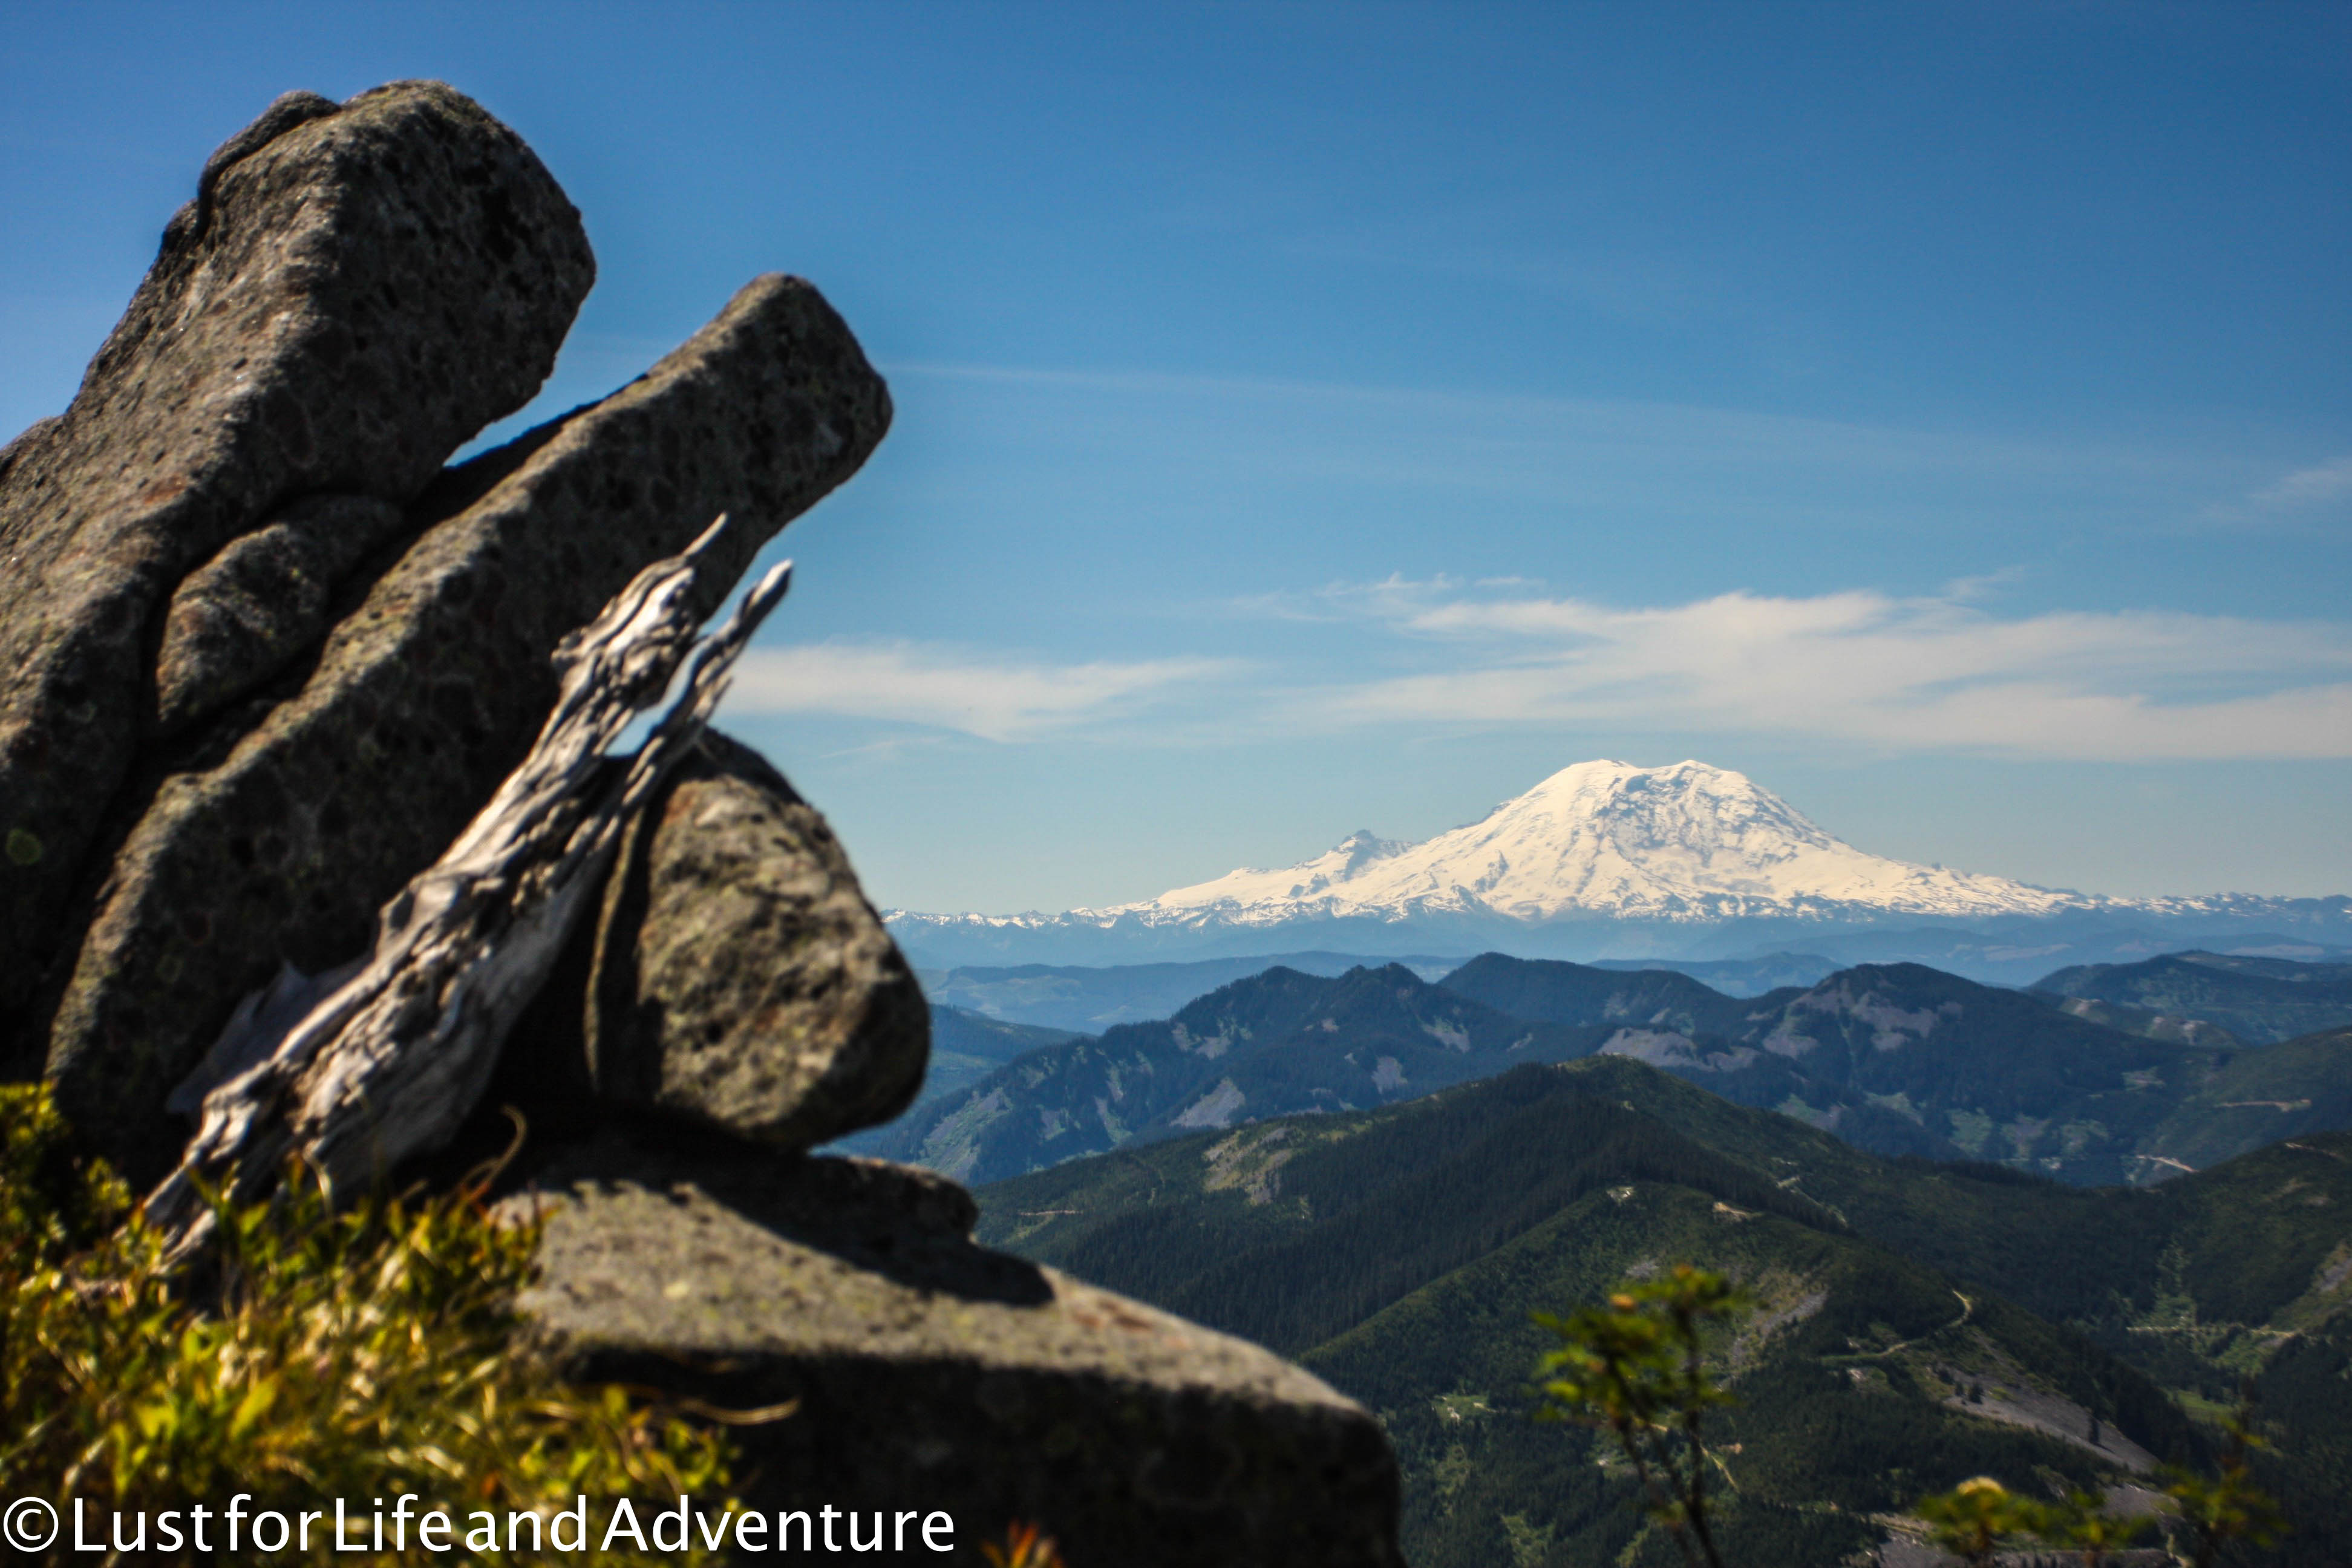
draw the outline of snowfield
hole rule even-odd
[[[1660,768],[1594,760],[1563,769],[1473,823],[1413,844],[1357,832],[1318,857],[1281,869],[1244,868],[1145,900],[1099,908],[1011,915],[885,912],[893,928],[905,933],[1143,931],[1240,931],[1336,921],[1461,930],[1600,919],[1651,927],[1714,925],[1757,919],[1873,924],[1891,918],[1949,921],[2094,912],[2212,920],[2277,916],[2282,900],[2246,895],[2116,900],[1873,855],[1841,840],[1744,774],[1690,760]],[[2332,921],[2352,917],[2352,900],[2331,900]]]
[[[1532,922],[1583,912],[1646,919],[1713,921],[1857,904],[1885,912],[1945,917],[2042,915],[2097,903],[2080,895],[1868,854],[1840,840],[1741,773],[1690,761],[1658,769],[1599,760],[1567,767],[1474,823],[1412,845],[1357,834],[1318,858],[1281,870],[1238,869],[1213,880],[1091,913],[1181,919],[1213,913],[1242,924],[1275,923],[1297,919],[1479,912]]]

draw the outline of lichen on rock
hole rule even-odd
[[[404,503],[425,487],[460,442],[527,402],[543,381],[594,272],[577,212],[521,139],[463,95],[438,82],[399,82],[335,105],[312,94],[289,94],[213,155],[193,200],[169,224],[156,261],[63,416],[33,426],[0,454],[0,836],[42,848],[0,867],[0,1015],[24,1005],[55,952],[60,921],[110,802],[133,770],[151,727],[148,660],[163,605],[189,573],[294,499],[323,490]]]
[[[919,1088],[929,1051],[929,1011],[915,977],[857,884],[845,851],[822,817],[754,751],[715,732],[705,733],[703,757],[682,765],[665,795],[628,828],[604,901],[583,1016],[587,1073],[603,1098],[656,1106],[763,1142],[803,1150],[887,1120],[907,1107]]]
[[[161,1106],[245,994],[265,984],[285,961],[310,973],[345,962],[365,944],[375,910],[451,839],[520,757],[556,694],[550,654],[649,561],[678,551],[722,510],[737,520],[712,580],[731,583],[761,542],[855,472],[888,427],[889,397],[845,325],[807,282],[772,274],[748,284],[711,324],[620,392],[445,473],[410,510],[416,537],[336,622],[298,688],[270,705],[213,765],[168,773],[125,834],[47,1028],[48,1069],[64,1105],[126,1169],[152,1179],[172,1131]]]

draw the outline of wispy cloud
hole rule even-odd
[[[2352,626],[2154,611],[2001,614],[1985,603],[1995,578],[1964,579],[1932,595],[1902,598],[1864,589],[1798,597],[1736,592],[1678,605],[1632,607],[1528,594],[1521,584],[1391,577],[1235,603],[1235,614],[1325,625],[1365,657],[1381,645],[1418,669],[1381,679],[1305,684],[1236,660],[1194,657],[1067,663],[929,642],[835,643],[752,650],[740,668],[728,710],[743,714],[828,714],[1017,743],[1109,728],[1180,747],[1334,729],[1578,728],[1634,733],[1766,735],[1900,753],[1974,752],[2070,760],[2157,761],[2352,758]]]
[[[2159,612],[2061,612],[2003,618],[1971,602],[1982,584],[1962,584],[1942,595],[1905,599],[1863,590],[1798,598],[1736,593],[1669,607],[1625,608],[1571,599],[1481,597],[1394,579],[1324,594],[1412,637],[1440,640],[1439,669],[1299,696],[1301,705],[1339,723],[1441,722],[1765,733],[1824,739],[1903,751],[1969,750],[2050,757],[2160,760],[2352,756],[2352,627]]]
[[[2288,472],[2231,499],[2207,506],[2202,514],[2203,521],[2241,528],[2307,530],[2326,526],[2352,510],[2352,455],[2343,455]]]
[[[749,651],[739,667],[726,707],[735,714],[822,714],[931,726],[999,742],[1024,741],[1072,727],[1129,716],[1179,689],[1231,670],[1229,661],[1187,658],[1133,662],[1047,663],[940,645],[903,642],[871,644],[831,643]]]
[[[2290,473],[2257,492],[2250,499],[2265,507],[2302,509],[2352,499],[2352,454]]]

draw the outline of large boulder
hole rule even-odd
[[[24,1006],[54,953],[65,910],[114,800],[157,723],[151,661],[163,606],[209,560],[301,498],[324,493],[376,502],[341,518],[369,529],[425,488],[457,445],[536,393],[594,275],[579,216],[527,145],[470,100],[437,82],[398,82],[337,105],[312,93],[288,94],[210,158],[192,202],[167,226],[158,258],[64,415],[38,423],[0,452],[0,1021]],[[178,684],[172,721],[185,726],[236,690],[235,680]],[[346,572],[376,535],[320,558]],[[301,629],[312,647],[325,626],[314,616]]]
[[[929,1011],[918,982],[860,889],[843,847],[824,822],[757,752],[715,731],[705,731],[699,755],[682,764],[662,795],[627,826],[597,923],[581,1027],[587,1075],[600,1099],[654,1106],[766,1143],[803,1150],[887,1120],[907,1107],[920,1087],[929,1053]]]
[[[631,1383],[739,1410],[798,1402],[789,1418],[736,1429],[746,1505],[763,1510],[946,1510],[956,1521],[956,1554],[932,1560],[969,1563],[1014,1520],[1035,1523],[1057,1538],[1070,1563],[1132,1568],[1398,1568],[1399,1472],[1377,1421],[1314,1377],[1261,1349],[969,1241],[975,1209],[966,1193],[940,1176],[877,1162],[814,1156],[789,1160],[650,1128],[593,1134],[548,1155],[508,1209],[541,1217],[541,1279],[520,1303],[539,1331],[582,1378]]]
[[[142,1182],[161,1175],[184,1136],[163,1105],[237,1004],[289,962],[311,973],[348,961],[365,946],[375,910],[453,838],[523,754],[555,698],[551,652],[652,560],[680,551],[721,510],[734,514],[707,611],[769,536],[854,473],[887,429],[888,395],[844,322],[806,281],[771,275],[749,283],[710,324],[622,391],[445,474],[409,511],[416,539],[358,594],[296,686],[234,710],[246,728],[216,721],[216,754],[152,780],[122,839],[49,1017],[47,1064],[62,1105],[95,1146]]]

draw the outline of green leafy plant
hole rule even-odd
[[[2052,1504],[2011,1493],[1992,1477],[1977,1477],[1948,1492],[1921,1500],[1913,1511],[1930,1526],[1933,1541],[1970,1563],[1988,1563],[2003,1542],[2027,1541],[2078,1553],[2086,1568],[2099,1568],[2108,1556],[2146,1534],[2152,1521],[2110,1514],[2098,1494],[2078,1490]],[[2167,1531],[2172,1556],[2197,1568],[2212,1568],[2225,1544],[2237,1540],[2259,1546],[2271,1544],[2284,1529],[2276,1504],[2252,1481],[2249,1457],[2263,1441],[2253,1429],[2251,1396],[2247,1394],[2222,1424],[2226,1438],[2218,1472],[2209,1475],[2171,1465],[2164,1470],[2174,1508]]]
[[[2222,1421],[2224,1438],[2218,1472],[2207,1476],[2178,1466],[2166,1468],[2167,1493],[2175,1501],[2176,1516],[2196,1568],[2211,1568],[2224,1544],[2241,1539],[2259,1547],[2273,1542],[2286,1527],[2277,1504],[2252,1481],[2251,1453],[2267,1445],[2255,1430],[2252,1386],[2242,1388],[2238,1405]]]
[[[2147,1533],[2152,1525],[2148,1519],[2124,1517],[2106,1510],[2105,1500],[2095,1492],[2074,1490],[2059,1503],[2039,1505],[2042,1516],[2035,1529],[2036,1538],[2042,1543],[2077,1553],[2085,1568],[2100,1568],[2110,1553],[2128,1548]]]
[[[1979,1476],[1964,1481],[1953,1491],[1922,1500],[1914,1510],[1930,1527],[1932,1541],[1969,1564],[1988,1564],[2005,1539],[2038,1532],[2047,1522],[2044,1510],[2033,1500],[2011,1492],[1991,1476]]]
[[[1723,1568],[1707,1516],[1705,1419],[1707,1411],[1733,1401],[1705,1365],[1704,1325],[1744,1311],[1749,1303],[1746,1292],[1719,1275],[1684,1263],[1654,1281],[1624,1281],[1602,1306],[1584,1308],[1564,1318],[1541,1312],[1535,1317],[1562,1342],[1540,1363],[1541,1419],[1574,1421],[1611,1432],[1633,1468],[1652,1516],[1670,1533],[1691,1567]]]
[[[537,1225],[502,1223],[487,1210],[479,1183],[437,1197],[375,1199],[338,1214],[296,1170],[274,1204],[222,1208],[209,1284],[199,1298],[164,1261],[161,1237],[139,1217],[125,1186],[100,1165],[79,1162],[43,1086],[0,1086],[0,1494],[47,1496],[132,1514],[253,1493],[255,1511],[409,1494],[448,1511],[461,1534],[469,1510],[488,1513],[504,1545],[510,1516],[536,1516],[542,1530],[583,1498],[727,1496],[730,1448],[722,1434],[615,1388],[575,1389],[518,1340],[514,1296],[531,1278]],[[502,1547],[460,1554],[466,1562],[517,1561]],[[536,1532],[520,1519],[514,1541],[526,1548]],[[310,1552],[279,1555],[329,1557],[321,1531]]]

